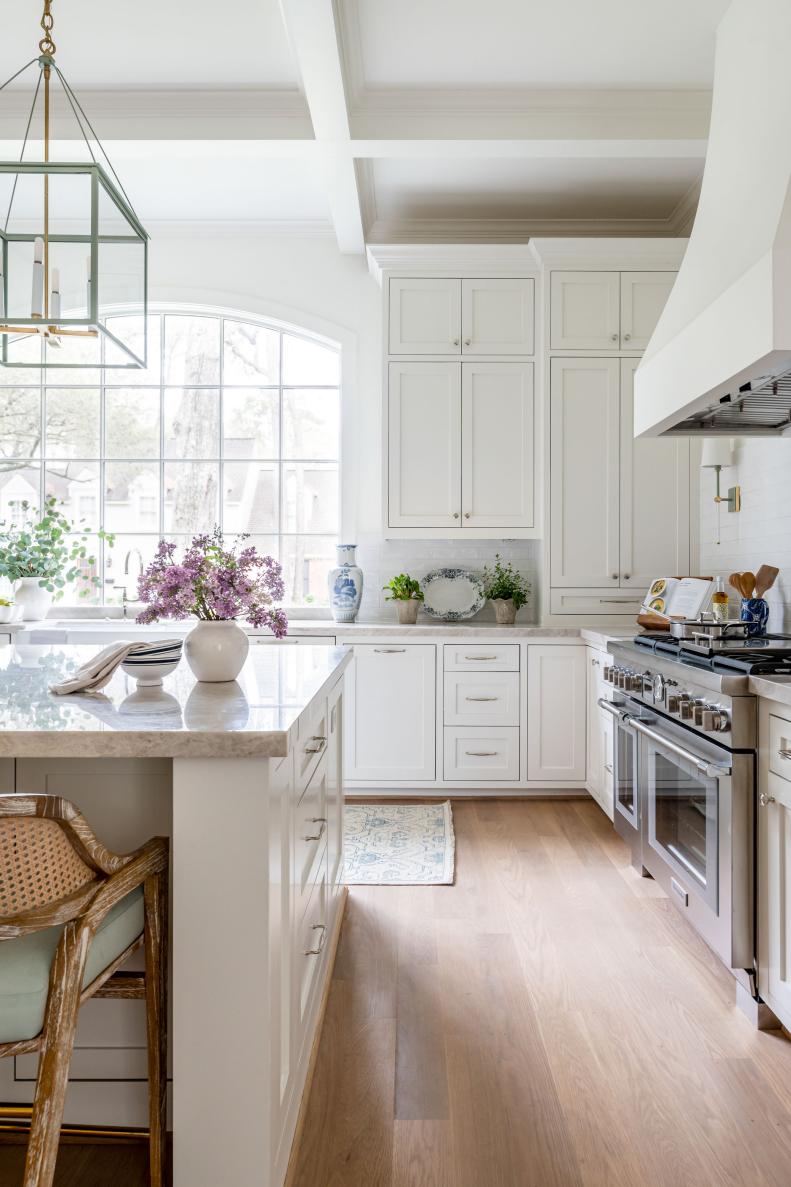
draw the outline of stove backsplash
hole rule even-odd
[[[741,485],[742,511],[730,514],[723,503],[720,511],[721,543],[717,544],[717,510],[714,502],[715,486],[714,470],[700,470],[701,537],[700,541],[701,573],[727,577],[733,571],[756,570],[763,563],[779,566],[781,573],[767,596],[770,609],[769,631],[791,633],[791,439],[736,439],[733,466],[723,470],[721,476],[722,494],[732,485]],[[739,598],[730,587],[732,615],[738,616]]]
[[[387,540],[378,535],[361,534],[358,538],[357,560],[364,572],[364,591],[359,617],[361,621],[394,621],[396,613],[393,605],[385,600],[384,584],[394,575],[405,572],[419,579],[433,569],[443,567],[462,567],[480,573],[483,567],[494,563],[495,554],[499,552],[502,559],[513,564],[531,583],[530,601],[518,614],[517,623],[531,624],[537,620],[536,608],[538,600],[539,545],[538,541],[492,540]],[[494,621],[494,609],[488,603],[474,621]]]

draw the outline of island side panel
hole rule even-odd
[[[172,834],[171,761],[167,759],[49,758],[0,759],[0,770],[15,766],[15,780],[3,790],[20,793],[42,793],[63,796],[77,805],[106,846],[118,853],[131,852],[152,836]],[[148,1125],[145,1007],[142,1002],[99,999],[87,1002],[80,1012],[66,1104],[65,1120],[68,1124],[139,1127]],[[36,1053],[0,1061],[0,1103],[29,1104],[33,1098],[38,1057]],[[126,967],[143,968],[142,954],[134,954]]]
[[[267,919],[268,915],[270,831],[278,827],[279,813],[270,810],[270,763],[268,759],[178,759],[173,760],[173,952],[172,1005],[174,1172],[173,1187],[215,1187],[219,1183],[253,1183],[268,1187],[270,1161],[270,1021]]]

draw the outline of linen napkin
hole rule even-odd
[[[165,649],[182,643],[182,639],[169,639],[150,642],[122,641],[110,644],[82,666],[69,678],[61,683],[50,685],[50,691],[58,696],[78,692],[94,692],[100,690],[109,682],[118,666],[130,655],[140,655]]]

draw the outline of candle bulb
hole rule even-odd
[[[51,275],[52,279],[51,285],[50,308],[50,319],[54,322],[59,321],[61,314],[61,303],[60,284],[59,269],[53,267]]]
[[[43,314],[44,284],[44,239],[38,236],[34,243],[34,253],[32,285],[31,313],[33,318],[40,318]]]

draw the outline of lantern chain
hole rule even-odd
[[[52,37],[52,32],[54,24],[52,12],[52,0],[44,0],[44,11],[40,23],[41,28],[44,32],[44,36],[39,43],[39,48],[42,54],[50,57],[54,55],[56,51],[56,45]]]

